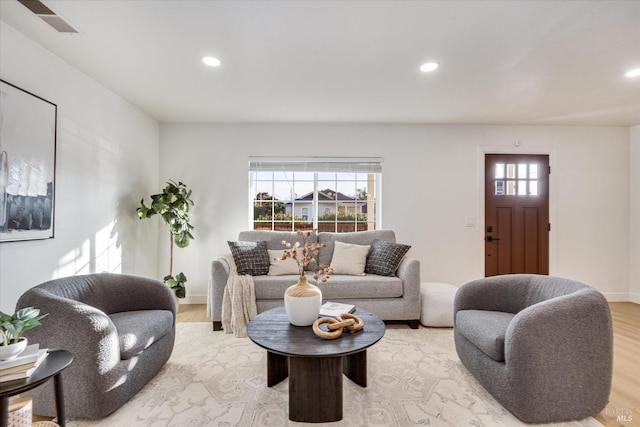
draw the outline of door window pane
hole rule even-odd
[[[503,179],[505,176],[505,165],[503,164],[496,164],[495,167],[495,178],[498,179]]]

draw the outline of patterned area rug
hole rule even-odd
[[[266,385],[266,352],[246,338],[237,338],[221,332],[212,332],[210,323],[178,323],[175,349],[168,363],[152,381],[128,403],[109,417],[99,421],[70,420],[67,424],[72,427],[97,426],[295,426],[304,424],[288,421],[288,379],[269,389]],[[361,388],[344,377],[344,420],[326,425],[337,426],[411,426],[415,425],[438,426],[526,426],[497,403],[463,367],[455,352],[452,329],[421,328],[413,330],[403,325],[390,325],[382,340],[368,350],[368,388]],[[595,419],[589,418],[578,422],[543,425],[547,427],[601,427]]]

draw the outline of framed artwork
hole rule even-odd
[[[57,105],[52,103],[0,79],[0,242],[54,238],[54,217],[55,165],[57,118]]]

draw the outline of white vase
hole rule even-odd
[[[13,359],[23,352],[26,347],[28,342],[26,337],[21,337],[17,343],[11,344],[4,346],[5,345],[0,346],[0,360],[9,360]]]
[[[307,282],[306,276],[301,276],[298,283],[287,288],[284,295],[285,309],[289,319],[290,323],[296,326],[311,326],[318,317],[322,302],[322,295],[321,291],[318,287]]]

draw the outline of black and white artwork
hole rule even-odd
[[[57,109],[56,105],[0,79],[0,242],[54,238],[54,206]]]

